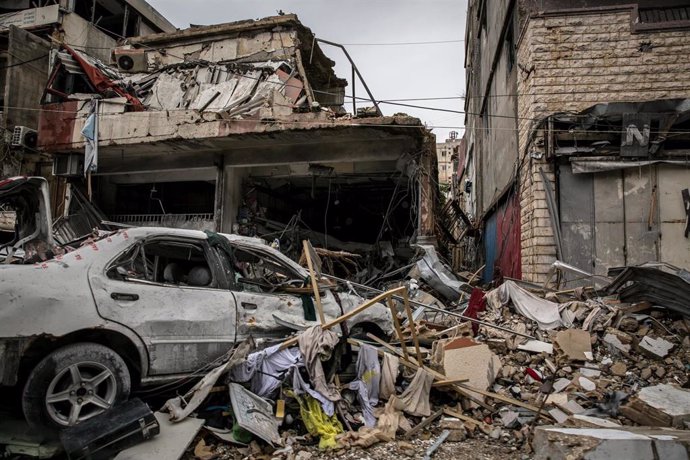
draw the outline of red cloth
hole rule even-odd
[[[475,287],[472,291],[469,301],[468,306],[464,314],[464,316],[475,319],[478,319],[478,313],[484,311],[486,307],[486,302],[485,295],[484,291],[480,289]],[[476,335],[478,331],[478,324],[473,322],[472,325],[473,333]]]

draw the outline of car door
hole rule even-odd
[[[219,263],[216,249],[210,248],[203,239],[167,236],[150,238],[133,243],[104,269],[90,274],[90,279],[99,314],[105,318],[123,324],[136,332],[146,344],[149,354],[149,376],[188,373],[208,364],[225,354],[238,339],[236,332],[236,306],[233,294],[227,289],[228,281]]]
[[[303,288],[303,293],[285,293],[285,286],[301,287],[304,283],[304,276],[268,251],[264,251],[232,242],[234,249],[232,262],[235,275],[233,290],[238,306],[238,336],[244,336],[281,338],[297,329],[301,329],[318,324],[318,315],[311,321],[305,312],[311,311],[315,316],[313,295],[310,287]]]

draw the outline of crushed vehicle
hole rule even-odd
[[[44,251],[38,262],[27,244],[38,239],[52,249],[46,181],[41,178],[16,178],[0,184],[0,206],[11,206],[16,213],[15,236],[3,245],[10,248],[0,266],[0,385],[22,388],[22,408],[27,421],[34,426],[67,427],[94,416],[127,399],[133,388],[196,375],[199,370],[218,363],[234,345],[247,338],[281,339],[293,332],[317,324],[307,270],[259,239],[200,231],[153,227],[121,229],[90,240],[80,247]],[[347,320],[345,327],[385,336],[393,331],[390,311],[381,303]],[[321,304],[327,322],[357,307],[364,300],[355,295],[322,288]]]

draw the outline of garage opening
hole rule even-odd
[[[417,182],[399,173],[386,174],[348,175],[331,177],[305,176],[282,178],[251,177],[243,183],[243,203],[238,212],[239,233],[252,236],[260,236],[270,241],[278,238],[283,251],[285,244],[298,244],[300,240],[292,241],[291,236],[306,237],[322,247],[350,251],[366,251],[374,246],[384,244],[393,248],[407,246],[415,234],[417,226]]]

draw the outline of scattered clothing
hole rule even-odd
[[[379,397],[382,399],[387,400],[395,394],[395,383],[397,379],[399,371],[399,358],[392,354],[384,353],[381,369],[381,375],[379,391]]]
[[[281,384],[285,379],[290,371],[296,367],[303,365],[301,352],[296,347],[280,350],[281,344],[250,354],[245,361],[233,367],[229,372],[229,380],[240,383],[250,382],[251,391],[257,395],[264,397],[271,395]]]
[[[319,401],[325,414],[331,417],[335,412],[335,406],[334,402],[328,399],[321,394],[311,388],[311,386],[306,382],[304,380],[298,369],[295,369],[293,373],[293,389],[296,395],[300,396],[306,393],[315,399]]]
[[[299,335],[298,341],[299,349],[303,356],[305,365],[314,390],[333,402],[340,400],[341,398],[337,388],[328,385],[322,363],[330,358],[339,339],[336,333],[330,330],[323,330],[320,325],[315,325],[307,329]]]
[[[402,410],[412,416],[421,416],[425,417],[431,415],[431,410],[429,398],[431,388],[434,378],[433,374],[420,367],[416,373],[408,388],[399,396],[396,408]]]
[[[344,432],[344,428],[335,415],[331,416],[327,416],[323,411],[321,406],[317,400],[307,395],[303,397],[296,397],[300,407],[300,412],[301,418],[307,430],[311,435],[320,437],[319,446],[320,449],[336,448],[338,445],[336,440],[336,436]]]

